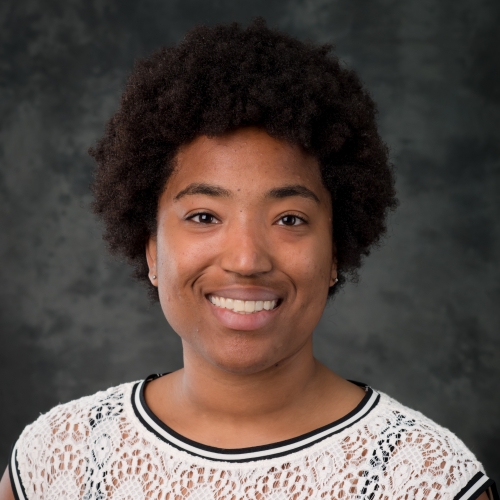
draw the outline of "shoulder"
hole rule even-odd
[[[134,383],[127,383],[118,386],[53,407],[50,411],[42,415],[34,422],[26,427],[20,437],[20,441],[27,441],[35,439],[48,439],[52,442],[59,438],[65,437],[68,432],[82,433],[91,428],[100,420],[112,418],[122,414],[125,397],[130,391]]]
[[[91,449],[96,449],[94,441],[103,440],[119,432],[119,423],[124,409],[124,405],[135,382],[123,384],[64,404],[57,405],[25,428],[14,447],[9,465],[14,488],[25,490],[36,490],[40,485],[36,484],[42,477],[44,482],[51,482],[49,475],[60,477],[66,474],[78,474],[88,459],[87,455]]]
[[[421,413],[408,407],[381,392],[378,407],[366,422],[366,431],[376,439],[371,463],[384,472],[389,481],[393,494],[403,494],[420,498],[433,498],[445,492],[445,498],[475,498],[491,485],[482,465],[464,443],[452,432],[428,418]],[[466,492],[473,492],[475,496],[465,496]]]

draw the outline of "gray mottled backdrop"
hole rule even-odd
[[[9,448],[24,426],[53,405],[158,371],[171,370],[181,366],[180,343],[165,321],[158,306],[150,306],[143,289],[132,281],[125,265],[108,258],[100,236],[100,227],[88,210],[92,162],[85,152],[102,132],[105,121],[115,109],[132,61],[159,46],[177,41],[193,24],[248,20],[257,15],[301,38],[335,42],[341,58],[358,70],[379,104],[381,129],[391,148],[397,169],[401,208],[391,219],[387,242],[367,260],[359,285],[349,285],[325,314],[315,334],[318,357],[341,375],[368,382],[452,429],[471,447],[494,477],[500,478],[500,160],[500,50],[500,2],[496,0],[261,0],[4,0],[0,6],[0,461],[6,462]]]

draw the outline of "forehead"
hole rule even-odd
[[[301,183],[317,190],[324,189],[317,160],[299,146],[272,137],[263,130],[249,127],[216,137],[200,136],[187,145],[181,147],[175,159],[175,168],[167,186],[168,191],[178,189],[192,182],[203,182],[220,185],[236,191],[245,191],[263,189],[267,190],[277,184]]]

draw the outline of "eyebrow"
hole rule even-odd
[[[203,183],[192,183],[182,190],[174,197],[174,201],[177,201],[183,197],[190,195],[205,195],[215,197],[219,197],[228,198],[232,196],[232,192],[220,186]],[[266,198],[282,199],[296,196],[311,199],[317,203],[321,202],[314,192],[302,185],[288,185],[272,189],[266,193]]]
[[[266,197],[280,199],[297,196],[314,200],[316,203],[320,203],[318,196],[314,192],[302,185],[288,185],[281,187],[272,189],[267,193]]]
[[[174,201],[177,201],[183,197],[189,195],[200,195],[198,194],[206,195],[214,197],[222,197],[227,198],[231,196],[231,192],[228,190],[219,186],[202,183],[192,183],[182,190],[174,197]]]

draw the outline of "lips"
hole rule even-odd
[[[264,327],[267,323],[273,319],[283,299],[277,295],[274,291],[262,288],[243,288],[239,287],[222,289],[209,293],[206,297],[210,304],[210,308],[217,319],[225,326],[234,330],[252,330]]]

